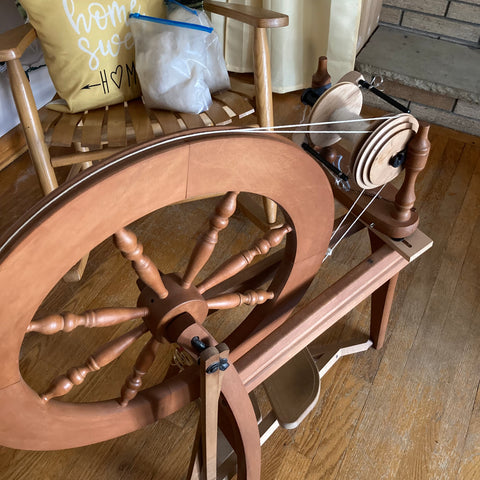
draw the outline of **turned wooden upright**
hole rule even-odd
[[[420,123],[418,132],[408,144],[407,153],[407,159],[405,165],[405,176],[404,181],[395,198],[395,208],[392,213],[393,218],[401,222],[407,222],[411,217],[416,197],[415,192],[415,186],[418,175],[425,167],[427,162],[431,144],[428,138],[429,125],[424,123]]]

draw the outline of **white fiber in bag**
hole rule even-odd
[[[151,22],[131,17],[130,25],[135,41],[135,64],[146,106],[154,108],[165,109],[188,113],[200,113],[208,109],[212,103],[210,92],[205,79],[205,73],[207,69],[207,58],[205,46],[205,38],[208,33],[191,29]]]
[[[222,50],[217,32],[213,31],[205,36],[206,51],[206,63],[205,80],[209,88],[212,93],[230,88],[230,82]],[[168,18],[175,21],[192,23],[213,28],[211,23],[205,11],[195,10],[185,8],[169,3],[168,8]]]

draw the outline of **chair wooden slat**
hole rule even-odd
[[[188,113],[179,113],[179,115],[184,122],[188,129],[200,128],[205,127],[205,124],[201,118],[200,115]]]
[[[52,134],[50,143],[54,146],[69,147],[72,145],[74,134],[78,124],[82,118],[82,113],[71,114],[69,113],[64,113],[53,128],[53,132]]]
[[[255,98],[256,94],[256,88],[254,84],[248,83],[240,79],[234,77],[230,77],[231,86],[229,90],[247,97],[247,99],[253,102]]]
[[[88,112],[84,119],[84,123],[82,128],[81,143],[82,147],[86,147],[92,150],[97,150],[102,148],[101,138],[103,122],[105,114],[105,109],[96,109]]]
[[[181,130],[182,129],[175,114],[169,111],[161,110],[152,110],[154,115],[161,127],[164,135],[172,134]]]
[[[215,125],[226,125],[232,123],[232,121],[230,117],[223,108],[221,104],[213,98],[212,106],[205,112]]]
[[[150,116],[150,112],[139,98],[128,103],[128,112],[130,116],[135,133],[137,143],[141,143],[147,141],[154,138],[153,130],[151,124]]]
[[[220,92],[213,95],[216,100],[219,100],[224,103],[240,118],[241,118],[255,112],[254,109],[250,103],[242,96],[230,91],[223,91],[225,92]]]
[[[116,105],[110,106],[107,115],[107,141],[109,147],[123,147],[127,145],[126,130],[126,114],[124,104],[118,104]]]
[[[45,107],[39,110],[39,116],[42,126],[44,133],[46,133],[51,126],[57,121],[61,115],[61,113],[49,109]]]

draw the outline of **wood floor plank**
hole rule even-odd
[[[475,402],[470,419],[469,425],[469,429],[467,433],[464,450],[463,450],[457,477],[460,480],[474,480],[480,477],[480,383],[477,387],[477,393]]]
[[[435,342],[431,338],[438,339],[443,325],[445,306],[434,301],[437,296],[442,294],[447,302],[452,294],[446,298],[444,288],[448,281],[450,273],[446,267],[442,282],[438,281],[439,269],[454,224],[453,220],[458,215],[468,190],[469,180],[476,166],[474,159],[469,157],[466,162],[456,162],[457,166],[449,180],[443,201],[436,205],[435,230],[444,234],[442,238],[435,238],[435,247],[420,259],[417,269],[419,273],[410,286],[401,314],[405,322],[396,326],[394,334],[386,348],[379,371],[372,388],[354,438],[353,446],[348,451],[337,478],[394,478],[398,471],[403,453],[407,447],[410,431],[415,421],[418,407],[423,399],[424,372],[429,371],[430,364],[426,360],[433,361],[431,353],[435,351]],[[451,143],[450,152],[455,151],[457,155],[463,151],[463,144]],[[450,288],[454,290],[459,272],[450,283]],[[367,451],[362,447],[366,444],[370,445]]]

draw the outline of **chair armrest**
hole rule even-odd
[[[19,59],[27,48],[36,38],[36,32],[30,24],[25,24],[8,31],[4,33],[0,34],[0,60],[1,62]]]
[[[222,15],[248,24],[258,28],[265,28],[282,27],[288,25],[289,19],[287,15],[269,10],[261,8],[245,5],[228,3],[206,0],[204,3],[204,9],[210,12]]]

